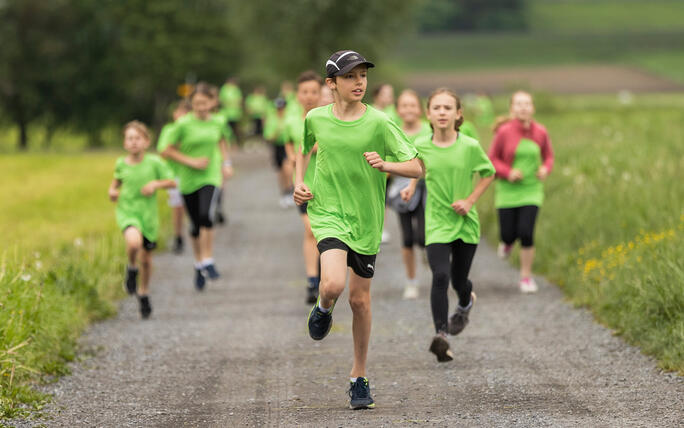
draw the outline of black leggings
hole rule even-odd
[[[469,244],[459,240],[446,244],[440,243],[430,244],[426,248],[429,264],[433,274],[431,294],[431,307],[435,329],[438,333],[447,330],[448,316],[448,288],[450,278],[453,287],[459,298],[459,305],[465,307],[470,304],[472,288],[472,283],[467,279],[478,244]]]
[[[398,213],[404,248],[412,248],[414,244],[424,247],[425,245],[425,214],[423,202],[421,201],[414,211],[403,213]]]
[[[195,238],[199,236],[200,227],[212,228],[217,208],[220,189],[212,185],[206,185],[192,193],[183,195],[186,209],[191,221],[190,235]]]
[[[511,208],[504,208],[498,209],[499,221],[501,240],[507,245],[511,245],[518,239],[520,239],[522,247],[532,247],[534,244],[534,230],[539,207],[537,206],[530,205],[526,206]]]

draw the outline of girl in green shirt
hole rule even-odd
[[[451,90],[443,88],[434,91],[428,100],[428,117],[434,131],[432,136],[419,138],[415,144],[426,171],[427,200],[426,205],[426,247],[429,264],[433,274],[431,296],[431,306],[436,333],[429,348],[441,363],[454,359],[446,334],[458,335],[468,323],[468,315],[475,300],[471,281],[467,278],[480,236],[480,227],[478,215],[474,205],[494,179],[494,167],[477,141],[461,133],[459,129],[464,120],[460,100]],[[448,288],[450,279],[459,299],[459,303],[453,316],[448,319]],[[406,198],[410,197],[415,187],[415,181],[404,194]],[[473,177],[476,172],[482,179],[473,187]]]
[[[117,203],[116,212],[117,224],[124,234],[128,263],[124,287],[129,294],[138,294],[142,318],[148,318],[152,310],[149,300],[148,291],[151,267],[151,252],[156,246],[159,226],[157,208],[156,190],[163,188],[169,189],[177,186],[171,171],[158,156],[144,153],[150,144],[150,137],[146,126],[137,120],[124,125],[124,147],[128,154],[119,158],[116,163],[114,177],[109,189],[110,200]],[[141,280],[139,285],[137,279],[140,266]]]
[[[321,257],[321,280],[318,300],[311,310],[308,320],[309,335],[315,340],[322,340],[331,331],[333,306],[344,289],[349,267],[349,300],[353,315],[354,362],[350,375],[350,407],[355,408],[374,408],[366,372],[366,363],[371,324],[370,287],[375,267],[375,259],[380,243],[384,214],[386,172],[416,178],[422,173],[422,167],[416,158],[416,152],[403,133],[387,115],[362,102],[367,86],[367,68],[374,66],[355,51],[346,50],[334,53],[326,63],[326,83],[333,91],[336,103],[311,110],[305,120],[302,149],[296,156],[296,177],[294,199],[298,205],[308,202],[308,215]],[[304,173],[307,169],[306,157],[318,143],[315,175],[312,189],[304,181]]]
[[[232,165],[228,155],[228,144],[231,134],[225,122],[211,115],[211,111],[214,101],[210,86],[204,83],[198,83],[191,97],[192,112],[179,120],[170,138],[172,142],[163,152],[163,156],[179,164],[180,191],[183,196],[187,213],[192,223],[191,234],[195,261],[195,287],[199,290],[204,290],[206,276],[215,281],[220,276],[216,268],[213,257],[214,223],[222,181],[232,176]]]

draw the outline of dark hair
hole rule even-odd
[[[428,98],[427,105],[429,111],[430,103],[435,96],[441,94],[446,94],[454,98],[456,105],[456,110],[461,110],[462,108],[460,98],[456,94],[456,93],[449,89],[444,87],[436,89],[432,92]],[[462,114],[459,119],[455,121],[455,130],[458,131],[460,130],[460,126],[464,123],[464,117]],[[434,130],[430,122],[430,127]]]
[[[214,98],[214,94],[211,85],[205,82],[199,82],[194,86],[193,90],[190,95],[189,99],[192,100],[197,93],[201,94],[206,96],[210,98]]]
[[[312,81],[316,81],[319,85],[323,85],[323,80],[319,74],[312,70],[308,70],[303,72],[299,75],[297,79],[297,83],[298,85],[305,82]]]

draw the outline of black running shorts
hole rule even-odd
[[[326,251],[332,249],[339,249],[347,252],[347,266],[351,268],[358,276],[365,278],[372,278],[374,274],[376,255],[363,255],[354,251],[346,244],[342,241],[336,238],[326,238],[317,243],[318,250],[321,254]]]

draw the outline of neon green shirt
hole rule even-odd
[[[252,93],[247,96],[245,103],[246,109],[252,119],[264,118],[267,112],[269,101],[265,95],[261,94],[256,94]]]
[[[287,119],[285,127],[285,131],[287,138],[287,142],[292,142],[293,144],[295,153],[299,151],[301,152],[304,130],[304,120],[301,116],[297,117],[292,116]],[[317,156],[317,152],[313,152],[310,159],[307,169],[304,176],[304,182],[310,190],[312,188],[315,175],[315,167]]]
[[[477,96],[477,108],[479,112],[477,119],[478,123],[483,127],[488,127],[492,125],[494,121],[494,110],[492,102],[488,97],[484,96]]]
[[[219,94],[219,100],[221,104],[222,112],[225,118],[230,121],[239,121],[242,116],[242,102],[243,96],[241,91],[237,85],[225,83],[221,88]]]
[[[364,156],[365,152],[377,152],[384,160],[392,162],[404,162],[415,158],[417,153],[402,131],[387,115],[368,105],[362,117],[354,121],[342,121],[335,117],[332,110],[333,104],[310,110],[305,119],[302,153],[307,154],[318,141],[318,150],[312,191],[314,198],[308,203],[308,213],[314,235],[318,242],[326,238],[338,238],[358,254],[375,255],[379,249],[384,218],[386,175],[370,166]]]
[[[265,122],[264,131],[264,138],[270,141],[273,141],[275,145],[283,146],[288,140],[288,136],[285,130],[285,126],[288,119],[287,113],[283,112],[283,116],[279,116],[277,111],[268,115]]]
[[[455,201],[468,198],[473,190],[473,177],[476,172],[482,177],[488,177],[495,173],[494,167],[486,154],[477,141],[459,132],[456,142],[447,147],[439,147],[432,142],[432,136],[427,136],[417,139],[415,143],[417,149],[426,169],[426,179],[427,197],[425,213],[426,217],[426,245],[437,243],[450,243],[459,239],[466,243],[478,244],[480,236],[480,223],[476,209],[474,205],[466,216],[462,216],[455,212],[451,205]]]
[[[387,114],[394,123],[401,127],[403,122],[397,112],[394,104],[390,104],[383,110],[382,111]]]
[[[209,158],[209,166],[202,171],[179,163],[180,190],[182,194],[189,194],[206,185],[221,186],[223,180],[221,169],[222,158],[218,144],[224,138],[228,143],[233,135],[219,116],[213,116],[206,120],[201,120],[191,113],[178,120],[176,125],[170,137],[173,142],[178,145],[179,151],[186,155],[194,158],[205,157]]]
[[[541,150],[538,144],[531,140],[524,138],[520,140],[516,150],[512,168],[520,170],[523,176],[523,180],[513,183],[503,179],[496,180],[495,187],[495,208],[512,208],[530,205],[541,206],[544,199],[543,182],[536,177],[537,172],[542,163]]]
[[[114,179],[121,181],[120,192],[116,207],[116,220],[118,226],[122,231],[131,226],[137,228],[150,242],[157,242],[159,225],[156,194],[151,196],[144,196],[141,192],[142,187],[153,180],[172,179],[173,175],[166,164],[159,156],[151,154],[145,154],[141,162],[132,166],[126,162],[126,156],[119,157],[115,163]]]
[[[171,137],[176,124],[174,121],[163,126],[160,132],[157,144],[157,153],[162,153],[171,143],[172,145]],[[179,168],[179,164],[171,160],[166,159],[162,159],[173,173],[174,177],[178,177]]]
[[[460,127],[459,131],[463,134],[472,138],[479,141],[479,135],[477,130],[475,126],[472,122],[465,120]]]

